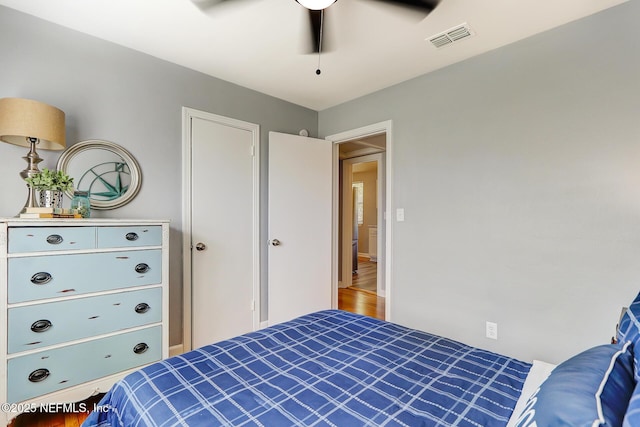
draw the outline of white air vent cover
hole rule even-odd
[[[431,43],[437,48],[441,48],[452,44],[459,41],[467,38],[474,34],[473,32],[467,23],[464,23],[437,34],[427,38],[427,40]]]

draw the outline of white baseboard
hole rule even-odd
[[[380,297],[385,298],[386,296],[386,291],[384,290],[381,290],[377,291],[377,296]]]
[[[259,325],[260,329],[261,329],[265,328],[269,326],[269,324],[268,320],[266,321],[264,321],[260,322],[260,327]]]

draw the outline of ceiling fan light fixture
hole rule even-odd
[[[330,6],[338,0],[296,0],[299,4],[306,8],[310,10],[321,10],[326,8]]]

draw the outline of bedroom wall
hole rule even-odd
[[[640,31],[634,20],[640,15],[640,2],[636,0],[319,113],[319,128],[321,137],[389,119],[393,120],[393,149],[394,207],[405,207],[406,222],[393,224],[392,320],[526,360],[537,358],[556,363],[590,346],[609,342],[622,306],[629,303],[640,289],[640,51],[637,47]],[[499,341],[485,339],[485,321],[498,322]]]
[[[262,166],[263,191],[260,198],[266,213],[266,199],[268,131],[277,131],[296,134],[304,127],[313,135],[317,135],[317,112],[178,66],[130,49],[67,29],[10,9],[0,6],[0,97],[18,97],[31,98],[57,106],[66,113],[67,145],[86,139],[102,139],[118,143],[131,152],[141,165],[143,175],[141,192],[131,203],[119,209],[92,213],[93,217],[124,218],[159,218],[171,220],[170,255],[170,345],[182,343],[182,330],[181,137],[181,107],[185,106],[261,125]],[[27,165],[23,158],[27,149],[0,142],[0,217],[15,216],[25,203],[26,189],[18,174]],[[40,150],[40,154],[45,160],[40,167],[54,168],[60,152]],[[266,216],[262,214],[263,234],[266,242]],[[263,298],[264,318],[267,301]]]

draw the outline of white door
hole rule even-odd
[[[332,268],[332,145],[330,141],[271,132],[269,136],[269,218],[268,318],[271,325],[311,312],[331,308]]]
[[[259,282],[258,241],[258,201],[259,187],[257,163],[254,153],[259,136],[258,126],[222,117],[200,112],[191,117],[191,246],[192,277],[191,314],[191,327],[192,349],[254,330],[258,323],[253,315]]]

